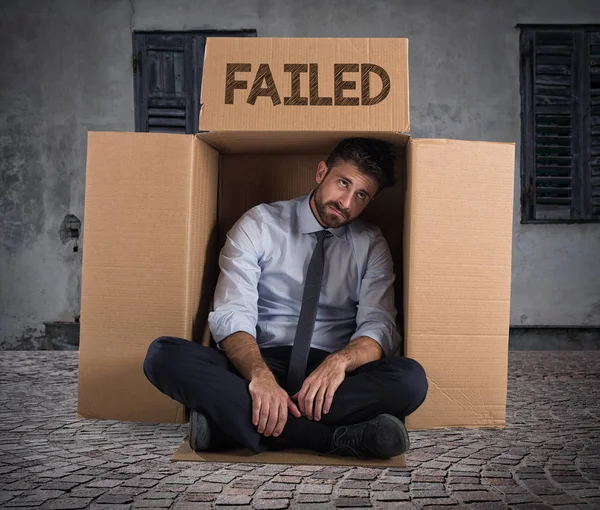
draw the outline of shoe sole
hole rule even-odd
[[[207,450],[210,444],[210,430],[205,416],[195,411],[190,411],[190,419],[189,444],[192,450],[197,451],[203,451]]]
[[[408,432],[403,422],[396,417],[388,414],[382,414],[376,418],[378,430],[378,436],[383,440],[378,444],[379,448],[377,453],[381,454],[382,458],[388,458],[404,454],[410,448],[410,442]]]

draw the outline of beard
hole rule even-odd
[[[322,193],[321,184],[319,184],[314,194],[314,204],[320,218],[324,225],[328,228],[338,228],[351,222],[349,210],[340,209],[337,203],[333,201],[325,202]],[[329,209],[330,207],[341,214],[342,218]]]

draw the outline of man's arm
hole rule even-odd
[[[300,416],[298,409],[283,389],[279,386],[272,373],[262,358],[256,340],[256,325],[258,317],[258,284],[261,272],[260,261],[263,255],[262,231],[263,227],[262,218],[258,210],[254,207],[240,218],[228,233],[226,241],[219,258],[220,273],[215,292],[215,310],[209,314],[209,324],[213,338],[244,377],[250,382],[249,389],[252,400],[252,419],[259,433],[267,436],[280,434],[286,422],[288,409],[296,416]]]
[[[272,435],[276,437],[280,435],[286,423],[288,409],[295,417],[301,417],[300,412],[285,390],[281,388],[262,357],[255,338],[245,332],[241,331],[233,334],[223,340],[221,344],[227,356],[244,378],[250,381],[249,390],[253,401],[252,422],[257,428],[258,432],[267,436]]]

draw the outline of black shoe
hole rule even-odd
[[[345,456],[350,456],[360,458],[388,458],[405,453],[409,448],[410,444],[407,430],[401,420],[389,414],[381,414],[372,420],[352,425],[334,427],[332,442],[332,450],[327,453]]]
[[[190,414],[189,421],[190,425],[189,434],[189,444],[193,451],[202,451],[222,449],[232,445],[225,434],[211,421],[201,413],[195,410],[190,410]]]

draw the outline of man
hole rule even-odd
[[[390,251],[379,229],[356,218],[384,187],[394,184],[394,156],[387,142],[356,137],[340,142],[325,162],[319,162],[316,174],[317,186],[310,195],[293,200],[259,205],[246,212],[228,233],[219,261],[221,271],[215,294],[215,309],[209,316],[209,325],[218,349],[204,347],[182,339],[161,336],[151,344],[144,365],[145,375],[157,388],[190,409],[190,445],[197,450],[215,449],[237,444],[259,453],[268,449],[307,448],[320,452],[359,457],[389,458],[407,451],[410,442],[402,420],[423,402],[428,388],[424,370],[415,360],[392,355],[399,347],[400,338],[395,326],[394,277]]]

